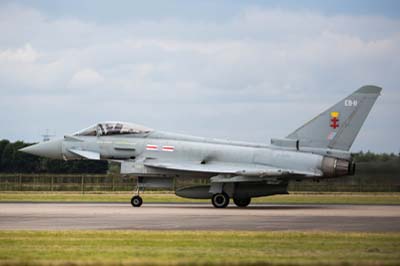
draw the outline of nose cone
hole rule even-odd
[[[58,140],[56,140],[44,142],[36,144],[20,149],[19,151],[35,155],[49,158],[54,159],[62,159],[62,139]]]

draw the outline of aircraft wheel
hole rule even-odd
[[[212,203],[215,208],[224,208],[228,206],[230,198],[229,197],[226,193],[222,192],[223,193],[217,193],[213,195],[212,199]]]
[[[246,207],[250,204],[251,200],[251,198],[249,197],[247,198],[233,198],[234,203],[239,207]]]
[[[143,201],[141,197],[139,196],[133,196],[131,200],[131,203],[133,207],[140,207],[142,205]]]

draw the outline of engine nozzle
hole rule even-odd
[[[337,177],[349,175],[354,175],[355,173],[355,163],[351,160],[347,160],[330,157],[325,156],[322,161],[321,165],[321,169],[325,177]]]

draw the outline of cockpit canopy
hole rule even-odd
[[[153,130],[144,126],[130,123],[122,122],[104,122],[93,125],[74,134],[76,136],[101,136],[116,135],[139,134],[145,134],[154,131]]]

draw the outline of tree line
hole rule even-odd
[[[391,153],[381,153],[379,154],[368,151],[366,152],[361,151],[358,153],[353,154],[353,157],[356,162],[386,162],[400,159],[400,153],[396,155],[397,154]]]
[[[32,143],[25,143],[21,141],[12,142],[2,139],[4,140],[0,140],[0,172],[5,173],[72,173],[91,173],[102,174],[107,173],[109,169],[109,165],[107,161],[81,160],[75,160],[69,161],[48,159],[17,151],[22,148],[34,144]],[[395,154],[393,153],[389,154],[385,153],[377,154],[369,151],[365,152],[362,151],[353,155],[356,162],[390,162],[396,164],[400,163],[400,154]]]
[[[105,174],[108,170],[108,161],[77,160],[67,161],[43,158],[18,151],[20,149],[33,144],[34,143],[25,143],[21,141],[12,142],[2,139],[4,140],[0,140],[0,172],[5,173],[56,173],[71,174],[82,173]]]

